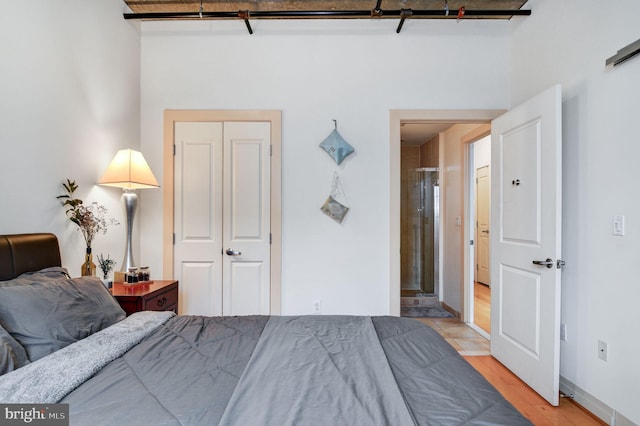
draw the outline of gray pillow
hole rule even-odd
[[[5,329],[0,326],[0,375],[10,372],[29,363],[29,361],[25,350]]]
[[[62,267],[50,267],[34,272],[26,272],[13,279],[4,281],[0,281],[0,287],[4,287],[20,285],[29,285],[35,281],[50,280],[57,280],[66,278],[70,278],[67,269]]]
[[[126,314],[97,277],[80,277],[82,278],[47,280],[32,280],[31,284],[0,287],[0,323],[25,349],[29,358],[32,362],[68,345],[84,338],[125,318]]]

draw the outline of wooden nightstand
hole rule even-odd
[[[111,290],[112,294],[116,299],[127,315],[140,311],[146,310],[157,311],[172,311],[177,313],[178,303],[178,281],[174,280],[156,280],[147,284],[126,284],[115,282]]]

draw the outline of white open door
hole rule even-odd
[[[559,344],[561,280],[560,262],[561,249],[561,88],[558,84],[494,120],[492,124],[491,243],[491,353],[496,358],[554,406],[559,404]]]

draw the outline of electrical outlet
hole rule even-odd
[[[314,300],[313,305],[313,313],[316,314],[320,314],[321,312],[321,301],[319,300]]]
[[[566,324],[562,323],[560,327],[560,340],[565,341],[567,341],[567,333]]]
[[[608,357],[607,348],[607,343],[603,341],[599,340],[598,341],[598,356],[601,360],[606,361],[607,361],[607,355]]]

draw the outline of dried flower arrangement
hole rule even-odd
[[[74,193],[78,188],[77,182],[67,179],[62,185],[66,193],[55,197],[62,201],[62,205],[66,208],[65,213],[71,222],[77,225],[83,236],[86,244],[86,254],[81,271],[82,275],[95,275],[96,266],[93,262],[92,253],[92,243],[98,233],[106,234],[108,225],[118,225],[119,223],[113,218],[106,219],[107,208],[102,205],[94,202],[86,206],[81,199],[74,197]]]
[[[76,182],[69,179],[61,184],[65,190],[66,194],[55,197],[62,201],[63,206],[66,207],[66,214],[70,221],[77,225],[82,233],[87,247],[91,247],[94,239],[98,233],[106,234],[108,225],[118,225],[119,223],[113,218],[106,219],[107,208],[102,205],[94,202],[86,206],[81,199],[74,198],[74,193],[78,188]]]

